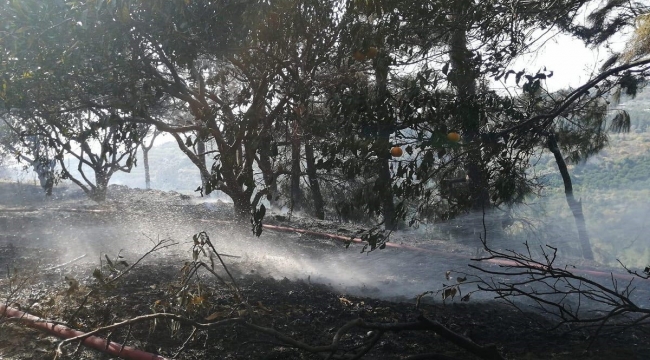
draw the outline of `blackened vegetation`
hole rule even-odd
[[[634,331],[597,340],[587,349],[584,342],[588,332],[576,331],[566,334],[547,330],[555,324],[538,315],[523,313],[512,307],[497,303],[421,304],[418,312],[412,302],[389,302],[340,294],[323,285],[263,278],[255,275],[243,275],[232,269],[238,278],[238,285],[254,313],[254,327],[239,317],[247,312],[229,287],[216,282],[202,282],[200,291],[196,284],[189,287],[182,303],[174,294],[181,290],[179,266],[166,262],[159,262],[155,265],[142,265],[115,287],[90,300],[75,322],[77,328],[90,330],[142,315],[152,318],[110,331],[110,339],[169,357],[178,354],[178,359],[207,358],[217,356],[226,359],[316,359],[320,357],[262,329],[271,330],[331,354],[332,340],[343,326],[351,324],[339,339],[336,358],[355,353],[375,340],[374,345],[364,356],[369,359],[437,358],[444,359],[475,359],[500,357],[481,356],[453,345],[450,334],[434,335],[444,328],[458,335],[459,341],[471,340],[472,348],[480,354],[495,354],[487,344],[495,344],[502,357],[515,359],[534,355],[538,358],[572,359],[582,353],[592,359],[628,358],[641,360],[648,350],[647,345],[630,346],[634,341],[630,336],[644,336],[642,332]],[[36,354],[22,347],[36,344],[52,354],[57,342],[42,343],[33,333],[23,333],[18,325],[4,322],[0,325],[9,331],[0,331],[0,347],[6,355],[22,359],[42,359],[43,353]],[[45,290],[38,314],[50,318],[69,318],[72,305],[80,301],[79,293],[73,291],[66,299],[50,298]],[[98,355],[72,345],[64,347],[66,358],[93,359]],[[33,279],[33,285],[52,291],[67,291],[67,285],[53,284],[44,279]],[[23,339],[20,344],[11,346],[2,340],[20,334]],[[12,300],[25,304],[21,293]],[[109,332],[101,332],[97,335],[109,336]],[[219,326],[214,324],[232,318]],[[22,310],[37,311],[24,306]],[[178,314],[177,320],[173,320],[173,314]],[[154,316],[162,314],[157,321]]]
[[[650,277],[650,269],[646,268],[642,273],[628,269],[622,264],[630,276],[622,276],[612,273],[609,279],[595,279],[586,274],[580,274],[570,265],[556,265],[557,249],[549,245],[534,249],[526,242],[524,252],[494,250],[487,245],[485,234],[481,238],[487,255],[476,259],[479,263],[468,266],[481,271],[483,275],[471,276],[470,282],[478,284],[478,290],[494,293],[496,298],[502,299],[518,309],[531,308],[555,321],[552,329],[562,329],[568,333],[584,330],[589,330],[592,344],[598,336],[615,334],[634,329],[646,331],[650,326],[650,293],[647,281]],[[498,268],[482,266],[481,262],[498,262]],[[468,279],[466,275],[462,282]]]
[[[604,287],[571,272],[571,268],[556,268],[552,252],[540,260],[532,255],[490,251],[488,258],[514,261],[514,265],[495,269],[504,276],[477,278],[463,274],[447,273],[448,286],[435,292],[435,303],[404,298],[390,302],[344,294],[327,286],[312,283],[309,277],[298,281],[274,280],[258,275],[260,269],[247,262],[232,265],[232,254],[221,253],[206,232],[195,235],[182,258],[151,255],[138,262],[139,255],[125,257],[118,251],[103,255],[100,269],[95,261],[58,267],[57,255],[65,254],[65,250],[52,250],[35,242],[36,236],[16,241],[6,238],[0,245],[0,265],[13,264],[0,284],[6,303],[46,318],[67,323],[76,328],[169,357],[177,354],[179,359],[214,357],[254,359],[264,358],[309,359],[331,354],[334,359],[358,356],[373,359],[425,358],[462,359],[520,358],[534,354],[540,358],[571,359],[585,351],[591,359],[607,359],[623,355],[631,359],[642,359],[648,347],[633,338],[643,336],[644,323],[625,315],[643,315],[644,302],[627,296],[638,294],[625,284]],[[0,325],[10,331],[0,331],[0,349],[14,358],[39,359],[44,355],[28,348],[35,343],[47,351],[55,351],[58,343],[66,358],[85,359],[96,358],[98,354],[76,349],[75,343],[42,342],[13,322],[0,320]],[[561,309],[563,324],[529,311],[529,306],[515,301],[513,307],[493,302],[476,302],[466,287],[478,284],[504,299],[542,296],[544,281],[562,291],[549,295],[553,305],[545,307],[547,316]],[[152,208],[164,194],[146,198],[151,192],[113,188],[119,201],[131,201],[133,210],[144,215],[141,221],[152,216]],[[575,303],[558,301],[565,296],[582,296],[585,301],[602,300],[614,312],[594,313],[595,317],[574,317]],[[206,217],[202,207],[179,202],[185,209],[181,212],[172,206],[175,216],[163,216],[163,222],[181,223]],[[98,219],[93,208],[86,212],[77,212],[74,221],[96,223]],[[110,216],[130,218],[128,211],[119,211]],[[168,202],[179,197],[169,194],[162,209],[170,209]],[[650,269],[639,275],[650,278]],[[17,334],[21,334],[19,342],[11,341]],[[531,275],[521,281],[516,276]],[[608,337],[588,337],[599,333]],[[567,282],[574,288],[560,287]],[[57,271],[64,271],[64,279]]]

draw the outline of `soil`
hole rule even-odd
[[[591,340],[587,331],[548,330],[556,324],[535,312],[526,312],[478,293],[470,302],[453,301],[444,303],[429,298],[416,309],[415,294],[442,288],[446,270],[463,269],[464,263],[453,259],[471,258],[476,249],[432,241],[420,244],[450,254],[442,259],[396,249],[391,253],[361,254],[358,246],[347,249],[343,243],[312,236],[266,230],[259,239],[252,235],[249,228],[231,221],[231,204],[215,200],[210,202],[176,193],[111,186],[107,203],[99,205],[85,199],[82,193],[72,188],[57,188],[52,199],[45,200],[36,186],[0,182],[0,295],[4,302],[35,315],[65,323],[83,332],[134,317],[159,312],[173,312],[203,323],[252,314],[255,325],[268,327],[309,345],[328,345],[339,328],[357,317],[369,322],[396,323],[415,321],[421,313],[481,345],[494,344],[507,359],[649,359],[650,340],[643,328]],[[291,346],[270,335],[234,325],[194,332],[191,326],[166,321],[140,323],[104,336],[146,351],[180,359],[316,359],[321,357]],[[477,358],[430,331],[405,331],[385,334],[364,359],[403,359],[420,354],[436,354],[458,359]],[[9,321],[0,320],[0,359],[53,359],[60,340]],[[192,262],[193,234],[206,230],[232,276],[232,280],[215,258],[215,275],[202,269],[186,283],[187,265]],[[269,214],[268,222],[351,236],[357,229],[349,225]],[[160,239],[169,239],[177,244],[150,254],[112,285],[103,287],[98,279],[110,280],[143,255]],[[109,355],[68,344],[62,359],[111,359]],[[340,340],[346,350],[360,346],[372,335],[366,330],[354,329]],[[416,234],[404,233],[394,241],[410,244],[423,242]],[[251,308],[242,305],[231,280]],[[199,259],[210,260],[199,253]]]

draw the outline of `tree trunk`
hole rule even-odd
[[[150,171],[148,153],[150,149],[151,148],[144,147],[143,145],[142,150],[144,167],[145,175],[145,181],[146,189],[151,189]]]
[[[292,145],[291,184],[290,183],[291,193],[291,211],[297,211],[301,210],[301,198],[302,196],[300,187],[301,175],[301,139],[299,133],[299,126],[298,121],[294,121],[291,145]]]
[[[379,124],[378,135],[378,142],[379,146],[377,155],[379,163],[378,176],[377,184],[380,188],[381,203],[384,222],[384,228],[388,230],[394,230],[397,224],[392,187],[392,180],[390,170],[390,135],[393,131],[393,120],[389,113],[387,102],[389,98],[388,83],[388,78],[390,59],[386,54],[380,53],[374,64],[377,84],[377,112]]]
[[[460,102],[469,105],[473,104],[473,98],[476,94],[476,81],[479,74],[472,63],[472,53],[467,47],[466,29],[461,26],[452,33],[450,41],[450,60],[452,68],[448,76],[449,81],[456,89]],[[465,170],[467,172],[472,210],[484,210],[490,206],[489,193],[486,178],[482,169],[483,160],[480,147],[472,147],[468,152]],[[474,106],[463,106],[460,110],[460,114],[464,139],[469,143],[477,142],[481,126],[480,113]]]
[[[324,220],[325,216],[324,211],[324,201],[321,193],[316,170],[314,152],[312,144],[306,141],[305,145],[305,149],[307,172],[308,177],[314,206],[314,213],[316,217],[321,220]]]
[[[565,194],[568,205],[573,214],[577,229],[579,241],[582,251],[583,258],[590,260],[594,259],[592,250],[586,227],[582,206],[580,201],[575,200],[573,193],[572,182],[566,163],[561,153],[554,134],[550,134],[548,137],[548,148],[553,154],[564,183]]]
[[[261,171],[265,185],[269,192],[268,200],[271,206],[275,205],[276,201],[275,197],[277,193],[277,180],[273,169],[271,160],[272,152],[271,136],[264,136],[260,138],[259,159],[258,165]]]
[[[390,169],[390,154],[387,149],[383,155],[384,156],[379,157],[380,165],[378,176],[378,184],[380,184],[381,192],[381,196],[382,212],[384,220],[384,228],[387,230],[395,230],[397,226],[398,222],[395,211],[395,207],[393,199],[392,184]],[[381,139],[381,141],[389,146],[389,142],[388,137],[384,139]]]
[[[38,176],[40,185],[44,190],[47,197],[51,197],[54,185],[54,172],[56,162],[41,158],[36,158],[32,165],[36,172]]]
[[[231,199],[233,200],[233,204],[235,215],[236,221],[243,223],[247,223],[251,218],[252,208],[250,198],[245,196],[236,196],[230,195]]]
[[[145,176],[145,181],[146,189],[151,189],[150,170],[148,154],[152,148],[154,144],[156,138],[161,132],[154,128],[154,131],[152,136],[151,141],[148,146],[145,145],[143,140],[141,147],[143,153],[143,157]]]
[[[205,143],[201,138],[199,134],[197,140],[196,145],[196,149],[197,155],[203,168],[207,169],[206,162],[205,147]],[[205,191],[207,183],[210,180],[207,178],[202,174],[201,175],[201,181],[202,187]]]
[[[92,200],[100,203],[106,201],[107,189],[108,183],[110,179],[102,170],[95,170],[95,185],[92,189],[89,195]]]

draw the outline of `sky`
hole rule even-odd
[[[549,78],[546,84],[550,91],[558,90],[562,88],[572,87],[575,88],[588,81],[592,74],[597,73],[600,66],[611,55],[604,49],[589,49],[580,41],[565,35],[557,35],[557,37],[546,42],[543,48],[535,53],[524,56],[513,64],[513,70],[517,71],[523,69],[533,73],[546,67],[547,71],[553,71],[553,77]],[[512,79],[508,85],[513,83]]]
[[[582,85],[599,72],[601,66],[614,52],[619,53],[624,50],[626,44],[631,35],[631,31],[618,33],[605,44],[595,48],[589,48],[581,41],[564,34],[554,34],[541,41],[539,50],[531,54],[522,57],[513,64],[513,70],[517,71],[524,68],[530,72],[535,72],[546,66],[547,70],[555,72],[553,76],[547,82],[548,91],[554,91],[569,87],[575,88]]]

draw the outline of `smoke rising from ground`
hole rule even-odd
[[[361,246],[353,244],[348,249],[342,243],[327,239],[266,229],[258,239],[247,229],[240,229],[230,222],[231,205],[217,200],[188,199],[177,193],[166,193],[111,186],[107,204],[101,207],[105,212],[74,212],[61,209],[97,209],[96,204],[89,201],[76,189],[55,188],[55,200],[44,201],[41,194],[24,191],[25,185],[2,197],[2,204],[6,206],[10,201],[20,201],[23,207],[39,208],[39,212],[26,212],[19,217],[23,223],[8,224],[0,241],[0,246],[10,242],[27,248],[54,249],[61,256],[53,263],[42,264],[44,268],[87,254],[82,262],[96,267],[104,253],[112,258],[120,253],[131,263],[152,246],[150,239],[170,238],[180,243],[146,260],[177,262],[179,271],[185,261],[191,261],[192,235],[205,230],[219,252],[233,256],[224,259],[239,274],[254,273],[279,279],[285,278],[307,282],[328,284],[343,294],[361,295],[370,297],[412,299],[426,291],[435,291],[455,282],[456,272],[452,273],[451,280],[446,278],[446,271],[477,274],[467,266],[476,257],[484,255],[480,241],[484,222],[489,247],[524,251],[523,243],[527,240],[534,252],[546,244],[558,247],[561,255],[557,264],[584,265],[583,261],[571,255],[570,249],[577,246],[577,238],[571,218],[554,219],[560,212],[542,218],[531,205],[509,214],[499,211],[483,214],[470,214],[444,224],[421,225],[417,228],[395,232],[391,237],[391,243],[408,245],[421,250],[391,247],[361,254]],[[491,299],[493,295],[478,293],[472,296],[472,300]],[[460,288],[465,292],[476,289],[472,284]],[[337,225],[326,230],[313,227],[318,231],[336,231]]]

